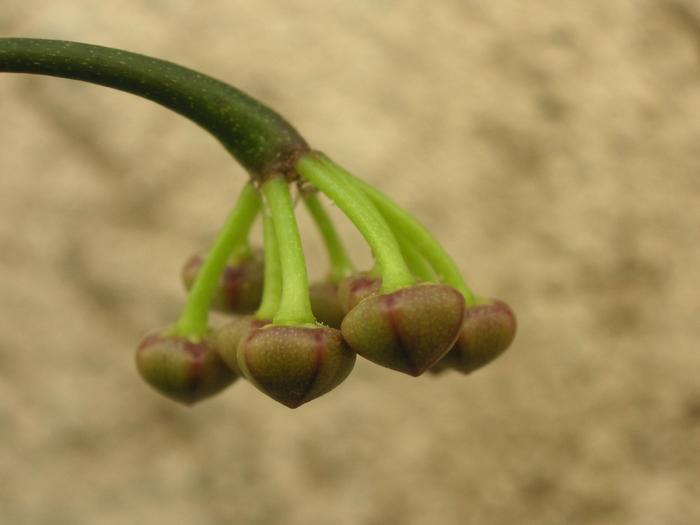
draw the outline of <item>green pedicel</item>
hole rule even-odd
[[[390,292],[414,284],[415,280],[404,260],[398,243],[391,230],[369,199],[361,192],[343,178],[336,176],[318,152],[301,156],[295,167],[299,174],[331,199],[358,229],[368,243],[379,266],[382,280],[381,292]]]
[[[260,206],[260,199],[251,182],[244,187],[236,204],[227,219],[206,258],[189,293],[186,305],[174,329],[174,335],[193,337],[201,337],[208,333],[208,314],[210,302],[225,266],[228,258],[235,247],[247,242],[247,236],[250,229],[250,225],[258,214]]]
[[[264,202],[262,211],[265,267],[263,294],[260,306],[255,314],[255,318],[262,320],[268,320],[273,318],[278,311],[279,307],[282,290],[282,271],[277,240],[271,211],[267,202]]]
[[[330,266],[330,275],[331,281],[336,283],[345,277],[355,272],[355,269],[338,233],[337,232],[330,217],[324,208],[318,196],[315,192],[308,192],[303,197],[304,202],[321,235],[323,241],[328,255]]]
[[[308,280],[304,255],[288,185],[284,177],[278,175],[267,179],[262,185],[261,189],[264,198],[271,211],[282,269],[282,291],[279,307],[273,319],[273,324],[284,325],[295,325],[314,324],[315,320],[310,305]]]
[[[464,295],[467,306],[475,306],[479,302],[477,298],[467,285],[454,261],[429,231],[414,218],[387,196],[367,183],[356,177],[337,165],[333,164],[336,168],[336,173],[344,175],[346,180],[352,182],[356,188],[361,189],[372,201],[393,229],[403,236],[412,240],[420,252],[430,263],[442,282],[454,287]]]

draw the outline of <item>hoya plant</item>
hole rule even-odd
[[[358,355],[376,364],[412,376],[453,370],[467,375],[494,360],[512,343],[516,328],[515,316],[506,302],[477,295],[467,285],[457,265],[425,227],[389,197],[357,177],[314,148],[279,114],[228,84],[173,63],[117,49],[67,41],[15,38],[0,38],[0,72],[40,74],[85,81],[125,91],[149,99],[188,118],[216,137],[249,174],[234,205],[208,252],[191,255],[184,264],[181,277],[188,294],[179,318],[143,337],[134,354],[138,372],[149,385],[168,398],[188,405],[212,396],[242,378],[281,404],[294,408],[331,391],[349,376]],[[295,203],[301,201],[320,231],[328,257],[328,270],[324,280],[309,285],[304,253],[295,216]],[[355,226],[369,246],[375,264],[358,272],[335,228],[322,197],[329,199]],[[229,322],[212,327],[208,314],[213,308],[231,315]],[[262,249],[251,238],[251,227],[259,217],[262,223]]]

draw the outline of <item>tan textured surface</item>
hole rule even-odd
[[[513,349],[499,362],[473,377],[407,378],[362,362],[338,391],[292,412],[243,384],[190,411],[162,401],[141,383],[132,364],[132,351],[143,333],[174,318],[183,300],[177,277],[182,260],[212,237],[244,175],[215,142],[186,121],[131,96],[68,81],[1,75],[0,87],[0,522],[10,524],[485,524],[699,524],[700,359],[700,8],[695,0],[456,0],[436,2],[240,1],[61,2],[4,0],[0,9],[2,35],[51,37],[96,42],[172,59],[230,81],[274,106],[338,161],[389,192],[423,219],[455,254],[478,292],[506,298],[519,314],[520,331]],[[322,271],[316,237],[304,220],[314,272]]]

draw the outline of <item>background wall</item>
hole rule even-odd
[[[260,524],[687,524],[700,522],[698,474],[700,470],[700,322],[700,6],[694,0],[567,0],[249,1],[124,0],[119,2],[2,1],[1,35],[63,38],[124,48],[176,61],[231,82],[273,106],[295,123],[314,145],[395,197],[431,228],[455,256],[478,293],[506,298],[519,314],[520,330],[514,346],[499,362],[470,377],[408,378],[360,361],[349,380],[329,395],[292,412],[243,383],[194,409],[183,409],[158,397],[141,382],[133,366],[133,350],[144,332],[173,321],[184,301],[177,274],[185,257],[211,240],[246,176],[214,140],[186,120],[132,96],[72,81],[0,74],[0,522],[15,524],[251,523]],[[325,269],[316,234],[302,213],[308,257],[316,276]],[[359,239],[344,221],[341,226],[364,265],[370,258]]]

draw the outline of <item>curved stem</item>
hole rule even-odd
[[[345,277],[355,272],[354,266],[332,221],[315,192],[309,192],[303,195],[304,202],[318,229],[323,241],[328,255],[330,267],[330,277],[333,282],[338,282]]]
[[[413,284],[415,281],[403,258],[397,241],[388,225],[365,194],[346,180],[322,154],[315,152],[301,156],[296,164],[296,169],[299,174],[331,199],[348,217],[358,229],[369,245],[380,268],[382,281],[381,292],[388,292]]]
[[[279,254],[279,249],[272,216],[268,203],[263,201],[262,215],[263,219],[264,259],[264,280],[262,300],[260,305],[254,316],[259,319],[273,319],[279,308],[282,288],[282,271]]]
[[[403,236],[409,238],[431,265],[437,274],[440,281],[454,287],[462,293],[468,306],[473,306],[477,304],[477,298],[467,285],[460,271],[455,262],[427,229],[386,195],[367,183],[345,171],[347,179],[364,192],[374,203],[381,213],[390,224],[392,228]]]
[[[0,72],[32,73],[85,81],[132,93],[156,102],[190,119],[214,135],[239,162],[256,178],[275,172],[289,172],[299,154],[308,150],[307,144],[295,129],[279,115],[259,102],[229,85],[197,72],[169,62],[117,49],[67,41],[20,38],[0,38]]]
[[[247,242],[248,233],[260,207],[260,199],[252,184],[248,182],[243,189],[236,204],[226,220],[213,245],[206,257],[189,293],[186,305],[174,328],[176,335],[198,337],[205,335],[208,331],[208,315],[209,305],[229,256],[236,247]]]
[[[315,319],[312,312],[310,302],[308,280],[304,255],[288,185],[284,177],[278,175],[268,178],[262,185],[261,189],[272,216],[282,269],[282,291],[279,307],[273,319],[273,324],[290,325],[297,325],[315,323]]]
[[[422,255],[405,236],[399,234],[398,232],[394,231],[404,257],[412,273],[419,279],[426,282],[433,282],[437,279],[431,266]]]

